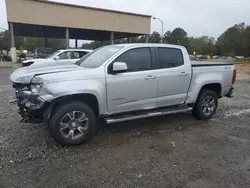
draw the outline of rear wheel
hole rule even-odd
[[[50,126],[52,135],[55,139],[58,142],[62,145],[68,146],[73,145],[77,145],[81,144],[92,137],[95,129],[96,121],[96,117],[92,109],[86,104],[79,101],[80,102],[71,102],[58,107],[55,112],[52,116],[48,126]]]
[[[194,107],[193,111],[193,115],[198,119],[203,120],[207,120],[211,118],[215,113],[217,109],[218,103],[218,99],[217,95],[214,91],[210,90],[203,89],[205,90],[202,90]]]

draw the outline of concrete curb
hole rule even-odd
[[[0,66],[0,69],[7,69],[14,68],[12,66]]]
[[[9,62],[0,62],[0,69],[16,69],[21,67],[21,64],[17,63],[14,64]]]

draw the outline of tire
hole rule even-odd
[[[78,101],[72,101],[74,102],[69,102],[60,106],[56,109],[54,115],[53,113],[49,123],[50,128],[53,138],[59,143],[64,146],[70,146],[82,144],[87,140],[91,138],[92,138],[96,125],[96,117],[92,109],[86,104],[82,102]]]
[[[218,103],[218,98],[216,93],[212,90],[203,89],[200,93],[197,101],[195,105],[192,113],[197,119],[202,120],[207,120],[211,118],[215,113],[217,109]]]

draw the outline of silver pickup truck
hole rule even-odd
[[[232,97],[233,87],[236,77],[236,71],[234,65],[230,64],[202,62],[191,63],[186,49],[182,46],[162,44],[120,44],[107,46],[98,49],[79,60],[76,64],[66,65],[62,63],[44,64],[36,64],[16,70],[10,77],[13,82],[13,86],[16,90],[16,99],[11,102],[16,102],[20,108],[19,112],[25,122],[43,122],[47,126],[49,131],[56,140],[63,145],[73,145],[80,144],[92,136],[95,130],[97,117],[104,119],[106,123],[112,123],[168,114],[183,112],[190,112],[199,119],[206,120],[212,117],[216,111],[218,103],[218,99],[224,97]]]

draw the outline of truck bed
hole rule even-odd
[[[189,103],[193,103],[196,101],[198,93],[199,93],[202,86],[201,83],[205,84],[216,83],[221,85],[221,91],[220,96],[225,96],[229,91],[232,86],[232,77],[234,69],[234,65],[232,63],[214,62],[203,62],[199,62],[195,61],[195,62],[191,61],[192,71],[192,78],[190,87],[188,93],[187,102]]]

